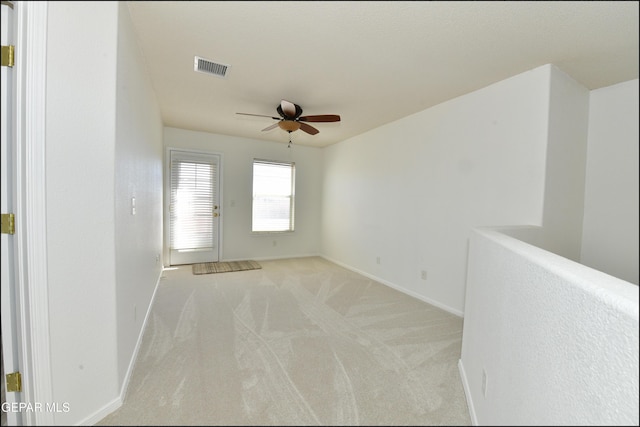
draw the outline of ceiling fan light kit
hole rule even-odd
[[[278,127],[290,133],[300,129],[307,134],[314,135],[320,131],[306,122],[320,123],[327,122],[338,122],[341,120],[339,115],[331,114],[302,116],[303,109],[298,105],[289,101],[281,100],[281,102],[276,108],[279,117],[258,114],[242,113],[235,113],[241,115],[246,115],[263,117],[267,117],[279,121],[276,123],[261,130],[268,131]]]
[[[284,130],[290,132],[300,129],[302,123],[295,121],[286,120],[282,120],[277,123],[278,127],[279,127]]]

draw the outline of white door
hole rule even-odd
[[[14,261],[14,247],[15,243],[13,235],[2,233],[1,238],[1,323],[2,329],[3,391],[6,391],[5,374],[21,371],[17,326],[16,322],[18,317]],[[0,174],[1,188],[1,214],[14,213],[14,188],[13,181],[15,140],[13,132],[13,92],[15,88],[13,67],[1,66],[1,73],[1,144],[1,170]],[[1,46],[13,45],[13,10],[12,5],[2,1],[1,10]],[[7,392],[3,394],[2,407],[2,425],[22,425],[20,412],[14,411],[5,411],[5,402],[10,405],[21,401],[21,392]]]
[[[170,265],[190,264],[205,262],[217,262],[219,258],[219,230],[221,213],[219,191],[220,156],[214,154],[175,150],[170,150],[170,161],[169,170],[170,184],[169,205],[170,231],[169,235],[170,257]]]

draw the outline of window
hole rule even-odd
[[[295,163],[277,162],[253,159],[253,199],[252,232],[278,232],[294,230]]]

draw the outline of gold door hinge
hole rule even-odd
[[[21,376],[20,372],[15,372],[6,375],[6,382],[7,392],[20,392],[22,391],[22,387]]]
[[[15,215],[13,214],[1,214],[1,233],[4,234],[11,234],[11,235],[15,234]]]
[[[1,46],[1,65],[4,66],[13,67],[14,65],[14,52],[15,48],[13,45],[3,46],[5,45]]]

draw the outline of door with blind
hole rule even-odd
[[[175,265],[205,262],[217,262],[219,258],[219,236],[220,214],[219,185],[220,156],[213,154],[170,150],[170,174],[169,228],[170,264]]]

